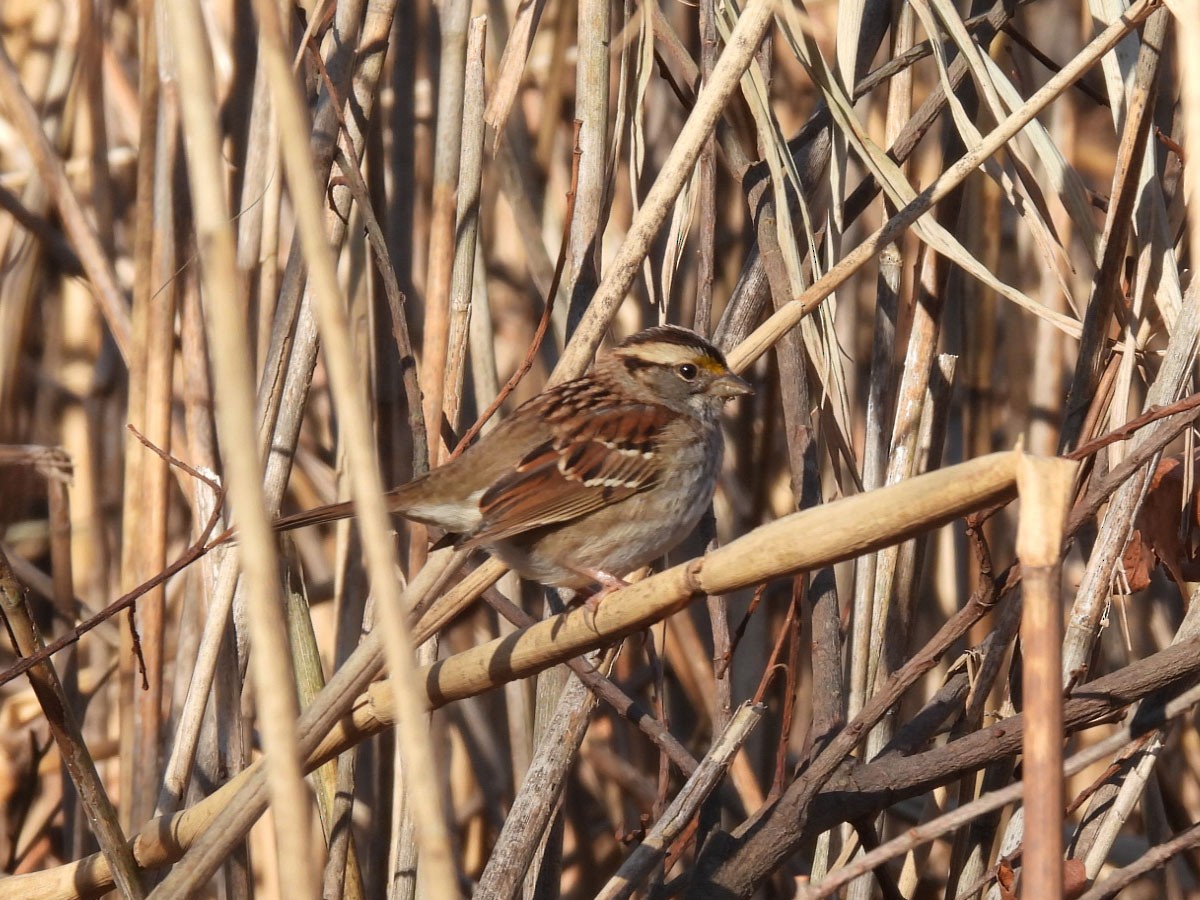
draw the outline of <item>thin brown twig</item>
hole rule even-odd
[[[166,464],[177,468],[209,487],[218,495],[217,507],[220,509],[225,490],[223,486],[211,476],[206,474],[156,445],[143,435],[132,423],[128,423],[126,427],[142,445],[161,458]]]
[[[768,585],[762,584],[757,587],[743,616],[734,630],[727,657],[722,663],[721,674],[728,667],[738,647],[753,616],[757,610],[763,599]]]
[[[773,652],[773,660],[783,653],[786,646],[787,662],[780,664],[784,677],[784,685],[782,707],[782,717],[775,755],[775,770],[767,796],[769,801],[777,798],[782,791],[785,783],[792,721],[795,709],[795,697],[798,680],[800,633],[802,626],[801,610],[803,606],[804,590],[803,577],[793,578],[791,599],[783,625],[780,630],[780,640]],[[756,702],[761,702],[762,692],[762,687],[756,695]]]
[[[1177,414],[1200,408],[1200,391],[1172,404],[1153,406],[1145,412],[1109,432],[1082,445],[1064,456],[1069,459],[1081,460],[1114,443],[1127,440],[1149,424]]]
[[[209,544],[209,538],[219,520],[221,508],[218,503],[214,508],[200,536],[177,560],[162,571],[125,594],[96,614],[37,651],[27,656],[0,673],[0,686],[23,674],[36,664],[49,658],[66,647],[78,642],[83,636],[101,624],[132,605],[149,591],[162,584],[210,552],[220,541]]]
[[[147,672],[147,667],[142,648],[141,638],[136,619],[136,603],[129,606],[126,617],[131,639],[131,649],[137,662],[143,691],[148,691],[150,687]]]

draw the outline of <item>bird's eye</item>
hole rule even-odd
[[[686,381],[693,381],[699,372],[695,364],[689,363],[684,363],[678,367],[678,374]]]

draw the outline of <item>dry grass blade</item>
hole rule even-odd
[[[899,168],[867,135],[854,113],[850,99],[839,86],[811,37],[801,42],[798,24],[785,29],[795,53],[805,64],[816,83],[820,85],[842,132],[848,137],[894,204],[911,210],[918,205],[924,205]],[[1074,335],[1078,333],[1078,323],[1045,307],[1022,292],[998,279],[944,227],[928,216],[915,216],[910,225],[923,241],[993,289],[1028,311],[1055,324],[1067,333]],[[980,163],[986,163],[990,154],[980,154]]]
[[[534,35],[546,4],[546,0],[528,0],[520,4],[516,17],[508,34],[495,83],[485,116],[495,135],[496,147],[500,143],[512,105],[515,101]]]

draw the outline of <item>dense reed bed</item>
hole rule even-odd
[[[419,0],[7,2],[0,4],[0,595],[9,638],[0,652],[0,897],[146,897],[690,897],[1200,897],[1200,799],[1195,450],[1200,178],[1186,166],[1200,141],[1200,2],[1190,0],[948,4],[945,0],[699,3]],[[726,454],[711,516],[667,559],[597,605],[574,606],[477,553],[462,560],[425,529],[388,516],[380,492],[421,474],[547,385],[584,373],[599,347],[663,321],[706,335],[756,390],[728,407]],[[274,536],[272,518],[353,499],[356,520]]]

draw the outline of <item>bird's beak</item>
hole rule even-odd
[[[735,397],[753,394],[753,389],[750,384],[732,372],[727,372],[713,380],[710,384],[711,392],[716,396],[723,399],[731,399]]]

